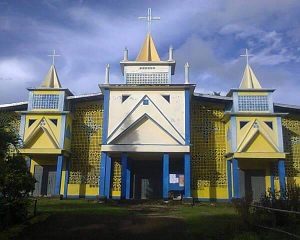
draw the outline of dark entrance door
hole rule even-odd
[[[47,166],[35,166],[34,175],[34,176],[37,181],[35,184],[35,189],[33,193],[34,196],[42,196],[42,195],[46,196],[50,196],[54,195],[55,186],[56,172],[56,166],[54,165],[51,165]]]
[[[137,160],[132,162],[132,176],[131,178],[132,194],[131,196],[136,199],[150,199],[161,198],[162,194],[162,161],[158,160],[154,161],[148,160],[142,161],[144,160]]]
[[[265,171],[263,170],[248,170],[246,171],[245,172],[245,188],[246,192],[252,192],[252,196],[254,201],[258,201],[260,200],[262,196],[264,196],[266,192],[265,175]]]

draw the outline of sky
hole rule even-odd
[[[249,1],[239,0],[175,0],[167,1],[157,0],[148,1],[136,0],[106,0],[0,0],[0,104],[22,101],[27,101],[28,95],[27,87],[39,87],[50,67],[53,60],[48,56],[54,48],[60,56],[56,58],[55,64],[61,84],[65,88],[69,88],[75,95],[99,92],[98,84],[104,82],[105,66],[110,63],[110,83],[124,83],[119,63],[123,57],[123,51],[126,46],[129,51],[129,60],[135,60],[147,33],[147,23],[137,18],[147,15],[147,8],[152,8],[152,15],[161,17],[160,21],[152,22],[152,35],[161,59],[167,59],[169,45],[173,46],[176,68],[173,83],[184,83],[184,65],[187,61],[190,66],[190,81],[196,85],[196,92],[212,94],[219,91],[223,96],[232,88],[239,88],[246,62],[242,55],[247,47],[253,56],[250,60],[250,64],[263,87],[275,89],[274,102],[300,105],[300,0],[253,0]]]

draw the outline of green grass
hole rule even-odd
[[[62,239],[115,239],[162,239],[166,240],[171,239],[192,239],[252,240],[282,240],[290,238],[279,234],[250,228],[242,224],[240,219],[231,205],[227,204],[198,204],[194,206],[189,205],[139,204],[126,205],[113,202],[102,204],[95,201],[78,200],[39,199],[37,205],[37,216],[20,225],[17,225],[0,234],[0,239],[53,239],[57,240]]]

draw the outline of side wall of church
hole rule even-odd
[[[283,118],[282,122],[283,130],[284,146],[284,150],[288,153],[286,159],[286,171],[287,181],[288,185],[292,183],[296,183],[300,186],[300,113],[292,113],[292,112]]]
[[[226,172],[226,162],[224,156],[226,149],[225,124],[222,120],[225,108],[224,104],[218,104],[200,101],[194,98],[191,103],[191,154],[192,192],[194,198],[203,199],[228,199],[227,181]]]
[[[85,101],[72,103],[72,109],[73,121],[71,133],[71,154],[70,169],[68,191],[68,196],[94,196],[98,195],[98,183],[100,168],[100,158],[102,135],[103,105],[103,101],[97,100],[99,101]]]

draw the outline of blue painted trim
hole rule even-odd
[[[26,115],[22,114],[21,117],[20,121],[19,136],[22,142],[20,143],[23,143],[24,137],[25,127],[26,119]]]
[[[61,181],[62,170],[63,162],[63,158],[65,158],[61,155],[60,154],[57,158],[57,165],[56,174],[55,191],[55,195],[60,195]]]
[[[169,196],[169,154],[165,153],[163,155],[163,199],[167,200]]]
[[[185,89],[185,143],[186,145],[190,145],[190,89]]]
[[[171,66],[169,66],[168,69],[168,84],[171,84],[172,82],[172,77],[171,70]]]
[[[232,152],[235,152],[237,149],[237,134],[236,117],[234,116],[233,115],[230,119],[230,123],[231,139],[231,144]]]
[[[273,93],[268,93],[268,103],[269,111],[270,113],[274,113],[273,98]]]
[[[182,186],[179,186],[179,184],[169,184],[169,190],[172,191],[182,191],[183,193],[184,189],[184,186],[180,187]]]
[[[233,92],[232,99],[233,97],[233,105],[232,112],[238,112],[238,93],[237,92]]]
[[[65,176],[64,191],[64,198],[67,198],[68,187],[69,177],[70,163],[70,159],[66,159],[66,163]]]
[[[282,118],[280,117],[275,118],[277,119],[277,124],[278,138],[278,142],[279,150],[282,152],[284,152],[283,135],[282,122]]]
[[[99,196],[101,197],[105,197],[105,180],[106,164],[107,154],[106,152],[102,152],[101,155],[100,168],[99,185]]]
[[[122,153],[121,156],[121,164],[122,168],[121,177],[121,197],[122,199],[126,199],[127,185],[127,176],[128,160],[127,153]]]
[[[63,111],[64,109],[64,104],[65,96],[65,92],[61,92],[59,95],[59,106],[58,107],[59,111]]]
[[[285,197],[286,186],[285,179],[286,174],[285,173],[285,164],[284,159],[283,161],[282,159],[278,161],[278,171],[279,177],[280,191],[280,195],[281,197]]]
[[[236,198],[240,198],[239,183],[239,173],[238,160],[236,159],[232,159],[233,176],[233,190],[234,192],[233,197]]]
[[[31,111],[32,110],[33,102],[33,93],[31,90],[29,93],[29,97],[27,111]]]
[[[273,165],[271,162],[270,167],[270,184],[271,192],[274,193],[275,193],[275,181],[274,183],[275,178],[274,173],[272,169],[273,169],[272,166]]]
[[[107,88],[105,88],[104,91],[104,96],[103,117],[103,121],[102,138],[102,144],[107,144],[108,129],[109,113],[109,106],[110,90]]]
[[[64,147],[65,134],[66,126],[66,115],[62,115],[61,122],[60,137],[59,144],[61,149],[65,148]]]
[[[131,188],[130,190],[131,174],[131,162],[128,158],[127,162],[126,177],[126,193],[125,197],[126,199],[130,199],[130,194]]]
[[[28,171],[30,171],[31,165],[31,158],[29,157],[25,157],[26,164]]]
[[[106,163],[105,180],[105,196],[108,198],[110,198],[110,191],[111,175],[111,165],[112,161],[110,156],[108,155],[107,154]]]
[[[227,177],[228,193],[228,198],[231,199],[232,199],[232,175],[231,164],[232,164],[230,160],[227,160]]]
[[[190,198],[191,196],[191,166],[190,153],[185,153],[184,156],[184,187],[185,185],[184,196],[186,198]]]

